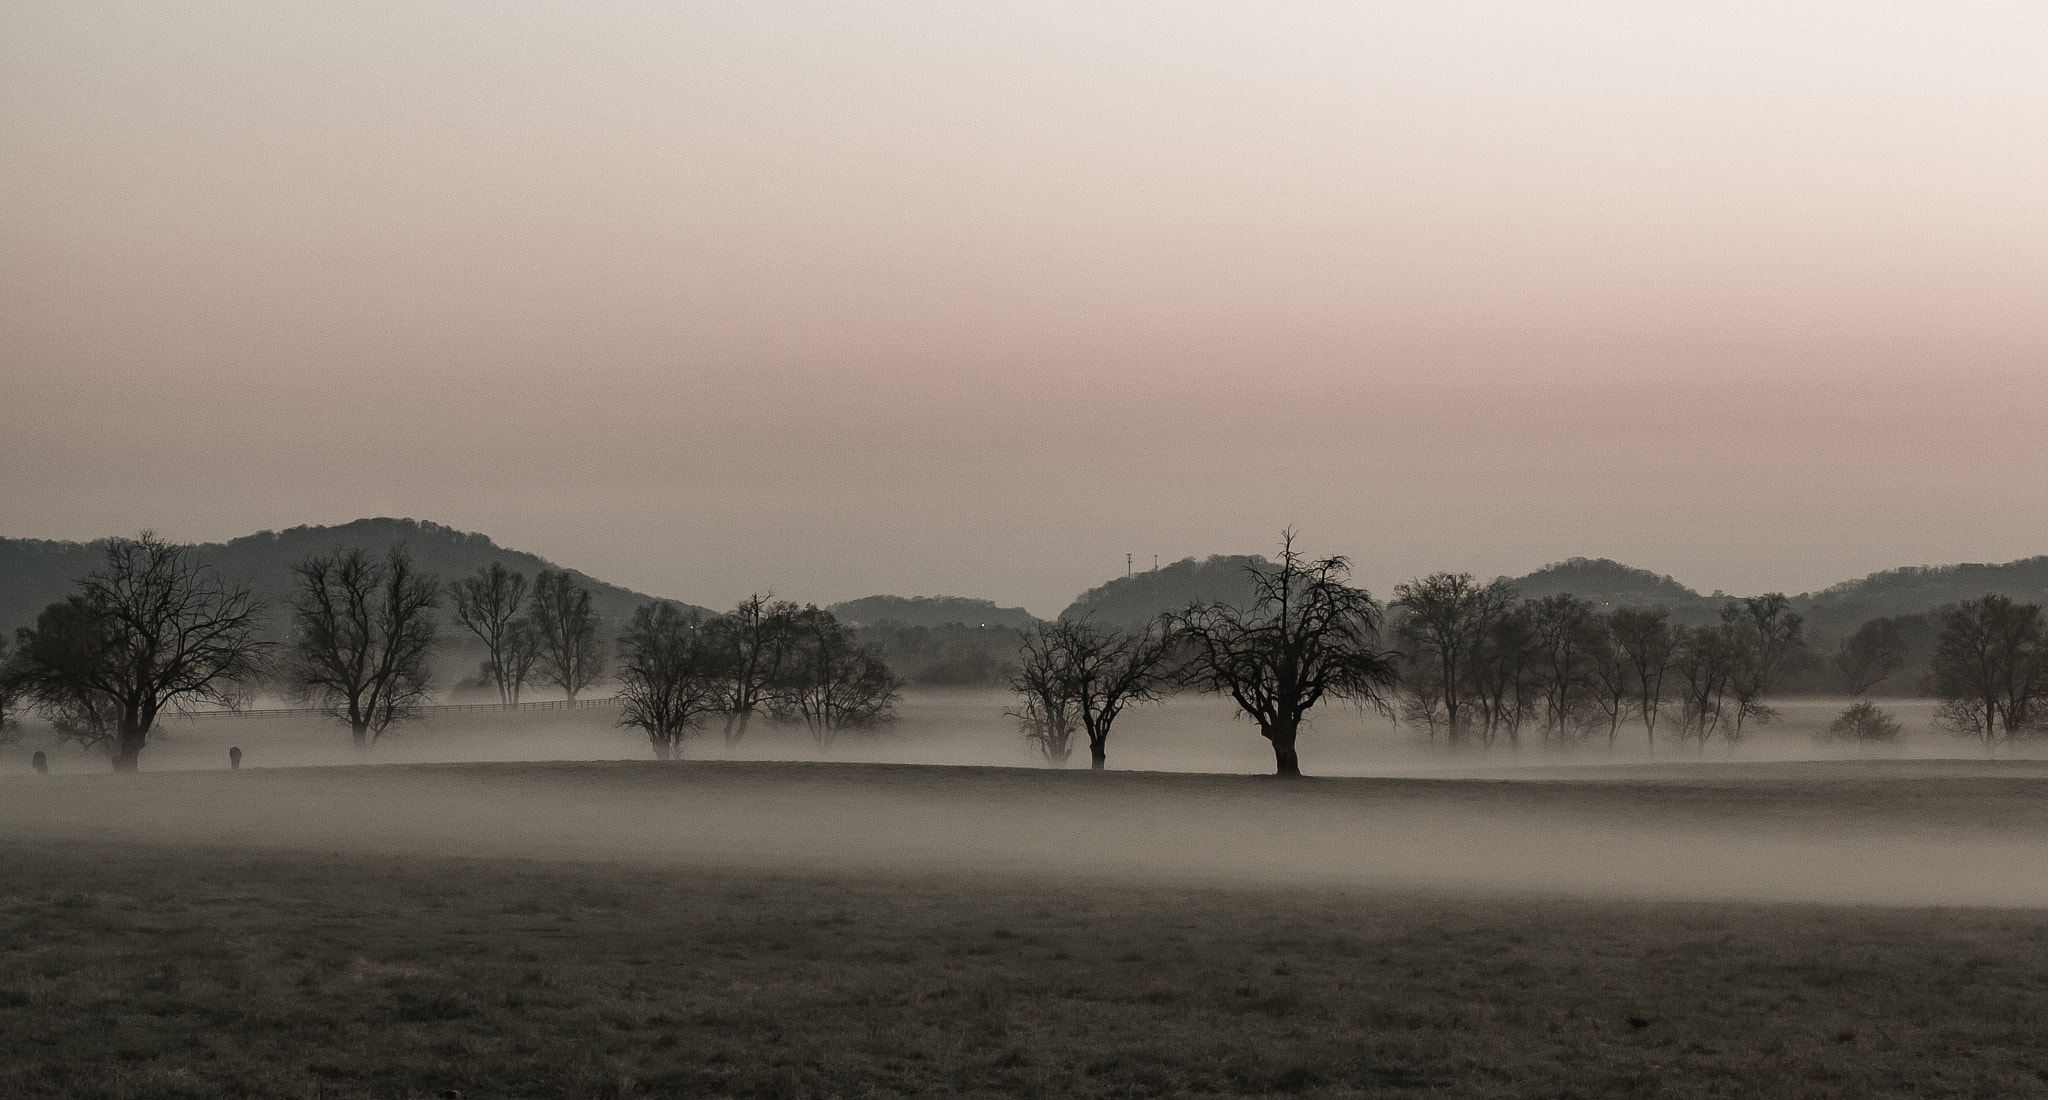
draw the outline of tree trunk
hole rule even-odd
[[[367,752],[370,746],[368,734],[368,727],[366,723],[351,723],[352,742],[357,752]]]
[[[1100,771],[1105,769],[1106,757],[1106,738],[1090,738],[1091,770]]]
[[[1283,777],[1299,778],[1301,773],[1295,746],[1297,728],[1275,728],[1264,732],[1276,753],[1276,775]]]
[[[139,755],[146,743],[146,732],[132,728],[124,723],[117,731],[115,750],[112,761],[112,767],[115,772],[134,772],[139,770]]]
[[[667,761],[673,759],[674,751],[670,744],[657,738],[653,743],[654,752],[658,760]]]

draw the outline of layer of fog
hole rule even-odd
[[[1622,769],[1632,780],[1327,779],[1292,782],[1256,777],[885,766],[829,767],[749,763],[590,762],[164,772],[139,775],[14,776],[0,779],[0,834],[16,841],[248,846],[308,851],[670,863],[851,874],[949,872],[1048,875],[1116,884],[1134,879],[1621,898],[2048,907],[2048,769],[2029,763],[1856,765],[1666,765]]]
[[[1395,724],[1372,712],[1343,706],[1321,708],[1300,741],[1303,766],[1310,774],[1336,776],[1464,774],[1543,767],[1703,761],[1715,762],[1984,756],[1981,745],[1935,730],[1931,700],[1895,700],[1883,704],[1901,718],[1907,732],[1899,744],[1869,747],[1824,743],[1815,738],[1847,701],[1839,699],[1780,700],[1776,722],[1747,730],[1741,742],[1681,747],[1667,739],[1650,748],[1640,724],[1624,724],[1612,750],[1603,730],[1568,748],[1545,747],[1540,729],[1525,730],[1522,747],[1448,750],[1412,726]],[[352,750],[345,726],[311,715],[168,717],[160,721],[141,762],[150,771],[224,768],[230,747],[240,747],[251,767],[376,763],[651,759],[645,737],[616,725],[617,710],[594,707],[575,711],[430,710],[424,720],[398,725],[365,756]],[[693,759],[808,760],[1046,767],[1003,710],[1013,699],[1000,690],[914,691],[902,702],[900,721],[876,733],[847,731],[822,750],[802,725],[755,720],[739,745],[727,745],[715,721],[687,745],[685,755]],[[1272,770],[1272,753],[1251,724],[1238,719],[1230,703],[1213,697],[1184,697],[1132,709],[1117,723],[1108,761],[1112,769],[1262,774]],[[31,751],[44,748],[56,773],[106,771],[104,756],[50,742],[48,731],[30,719],[23,742],[0,748],[0,775],[27,773]],[[1087,767],[1086,743],[1080,742],[1068,767]],[[2048,751],[2022,745],[2019,754]]]

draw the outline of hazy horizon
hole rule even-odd
[[[2034,5],[1213,5],[620,5],[55,5],[0,8],[0,298],[0,535],[85,540],[149,527],[190,542],[387,514],[444,522],[638,590],[719,606],[758,589],[826,603],[877,593],[969,595],[1046,614],[1135,561],[1273,551],[1280,527],[1296,524],[1310,553],[1348,553],[1373,591],[1437,568],[1513,576],[1571,556],[1615,558],[1710,592],[1808,591],[1898,565],[2005,561],[2048,552],[2048,434],[2048,202],[2048,10]]]

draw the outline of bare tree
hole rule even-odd
[[[727,673],[725,739],[730,746],[744,738],[753,713],[768,706],[774,694],[787,675],[797,606],[789,601],[772,601],[772,595],[753,594],[711,625],[725,654]]]
[[[820,750],[828,749],[842,730],[872,729],[892,721],[902,683],[876,648],[860,644],[851,631],[829,612],[810,605],[792,615],[789,621],[789,651],[781,680],[771,702],[771,712],[803,720]]]
[[[1513,603],[1512,589],[1497,584],[1497,607],[1488,614],[1472,666],[1476,674],[1482,743],[1489,748],[1504,734],[1511,748],[1520,748],[1520,730],[1536,710],[1542,691],[1542,653],[1530,602]]]
[[[1676,629],[1672,671],[1679,676],[1682,693],[1679,732],[1681,742],[1690,735],[1704,749],[1706,743],[1721,727],[1725,714],[1725,705],[1736,657],[1732,632],[1726,623],[1714,625]]]
[[[0,744],[11,744],[20,738],[20,726],[14,715],[18,708],[23,689],[21,673],[14,660],[7,639],[0,635]]]
[[[1107,744],[1115,721],[1129,705],[1157,699],[1166,686],[1166,668],[1171,645],[1170,632],[1164,625],[1153,625],[1134,633],[1097,625],[1085,618],[1059,620],[1039,625],[1027,636],[1024,653],[1026,667],[1012,681],[1012,689],[1024,697],[1021,707],[1009,712],[1025,721],[1027,734],[1044,749],[1049,748],[1042,715],[1060,715],[1068,738],[1078,728],[1088,740],[1092,770],[1105,769]],[[1055,762],[1064,763],[1067,755],[1063,751]],[[1055,761],[1054,752],[1046,752],[1049,761]]]
[[[1010,679],[1010,688],[1020,696],[1022,702],[1004,713],[1018,720],[1026,739],[1037,749],[1048,764],[1063,767],[1071,757],[1075,735],[1079,728],[1078,706],[1071,689],[1065,652],[1044,625],[1024,633],[1020,651],[1020,668]]]
[[[1588,697],[1606,726],[1610,751],[1617,746],[1621,726],[1635,705],[1637,690],[1632,664],[1627,653],[1617,640],[1612,626],[1616,612],[1597,616],[1592,627],[1588,666],[1590,670]]]
[[[668,602],[656,601],[637,608],[617,641],[621,712],[617,724],[644,730],[658,759],[667,760],[681,756],[684,741],[701,726],[704,716],[719,709],[724,689],[723,655],[696,613],[684,613]]]
[[[527,581],[523,574],[509,570],[501,563],[493,562],[451,585],[453,611],[458,622],[478,638],[486,648],[485,672],[499,689],[501,703],[516,703],[520,680],[513,675],[510,651],[518,644],[514,626],[526,596]]]
[[[1192,605],[1180,616],[1179,627],[1191,650],[1190,676],[1206,690],[1228,695],[1255,721],[1275,752],[1278,775],[1301,775],[1296,744],[1303,718],[1324,699],[1351,699],[1391,714],[1385,698],[1398,680],[1394,654],[1378,649],[1381,609],[1365,590],[1347,585],[1351,565],[1343,556],[1310,561],[1293,549],[1294,532],[1284,531],[1280,561],[1264,569],[1248,569],[1253,590],[1252,607],[1241,609],[1222,604]]]
[[[95,737],[106,737],[115,771],[134,771],[156,721],[165,709],[197,704],[235,705],[240,689],[261,670],[267,646],[256,638],[262,608],[245,587],[230,584],[191,558],[187,551],[145,531],[139,538],[110,540],[101,566],[81,580],[79,593],[44,610],[36,625],[19,632],[18,681],[27,697],[65,717],[82,718]]]
[[[1894,618],[1877,618],[1866,621],[1841,642],[1835,658],[1835,665],[1851,695],[1861,695],[1903,667],[1908,647],[1903,628]]]
[[[538,663],[548,681],[561,688],[572,703],[581,691],[595,683],[604,673],[604,657],[599,647],[598,620],[593,608],[591,592],[566,571],[545,569],[537,573],[532,590],[532,622],[538,646]]]
[[[1933,679],[1939,706],[1936,719],[1954,732],[1979,737],[1988,749],[2000,732],[2009,740],[2033,728],[2048,675],[2048,645],[2039,604],[2016,603],[2006,596],[1988,595],[1962,603],[1944,612],[1934,660]]]
[[[1644,723],[1649,746],[1654,751],[1658,718],[1662,709],[1665,678],[1671,667],[1678,639],[1669,621],[1669,610],[1664,608],[1627,607],[1614,610],[1609,621],[1609,628],[1615,644],[1625,656],[1638,692],[1636,710]]]
[[[1395,631],[1404,655],[1404,681],[1410,697],[1409,716],[1424,721],[1433,738],[1437,722],[1442,722],[1448,740],[1454,745],[1470,724],[1471,699],[1477,677],[1471,666],[1493,615],[1501,607],[1500,593],[1479,584],[1471,574],[1439,572],[1396,587],[1394,606],[1403,612]]]
[[[1589,696],[1594,655],[1600,641],[1598,613],[1591,603],[1564,592],[1533,601],[1528,605],[1540,662],[1538,674],[1544,697],[1544,729],[1548,738],[1562,743],[1573,739],[1574,728]]]
[[[517,704],[525,686],[532,677],[540,658],[542,635],[529,616],[512,620],[506,627],[501,655],[503,668],[510,693],[510,703]]]
[[[288,681],[299,694],[335,707],[336,716],[347,723],[357,750],[366,750],[395,723],[415,716],[430,690],[429,658],[437,633],[438,581],[418,571],[404,547],[393,547],[381,561],[357,547],[311,557],[295,565]]]
[[[1729,638],[1732,661],[1728,692],[1736,704],[1734,723],[1728,732],[1731,740],[1740,740],[1748,719],[1764,725],[1775,717],[1775,712],[1761,701],[1774,686],[1787,657],[1802,644],[1803,617],[1789,610],[1789,601],[1784,595],[1775,593],[1727,603],[1721,614]]]
[[[1903,731],[1903,724],[1896,718],[1867,700],[1859,700],[1845,708],[1819,735],[1821,741],[1842,740],[1865,744],[1896,742]]]

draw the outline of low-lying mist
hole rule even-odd
[[[1612,749],[1603,731],[1568,747],[1545,747],[1537,730],[1527,731],[1522,748],[1447,750],[1411,726],[1394,724],[1373,711],[1344,706],[1322,707],[1301,737],[1304,770],[1313,775],[1342,776],[1460,774],[1568,765],[1983,756],[1980,744],[1934,730],[1931,700],[1886,701],[1885,706],[1903,720],[1907,733],[1899,744],[1873,747],[1823,743],[1815,737],[1840,710],[1845,699],[1799,698],[1775,703],[1779,717],[1732,746],[1718,739],[1704,749],[1667,740],[1649,747],[1640,724],[1623,725]],[[431,710],[423,720],[398,725],[366,755],[353,751],[344,725],[312,715],[167,717],[160,720],[141,759],[145,771],[225,768],[230,746],[243,749],[246,768],[348,764],[652,759],[643,735],[615,726],[617,711],[595,707],[571,711]],[[715,720],[684,747],[689,759],[794,760],[1048,767],[1003,711],[1015,698],[1002,690],[910,691],[900,707],[901,721],[874,733],[847,731],[822,749],[802,725],[755,720],[739,744],[727,745]],[[1162,704],[1134,707],[1118,720],[1109,750],[1110,769],[1265,774],[1274,767],[1270,748],[1225,699],[1183,695]],[[30,751],[44,747],[54,772],[105,772],[103,755],[49,743],[32,721],[25,743],[0,748],[0,775],[28,773]],[[1066,766],[1087,767],[1085,743]]]

